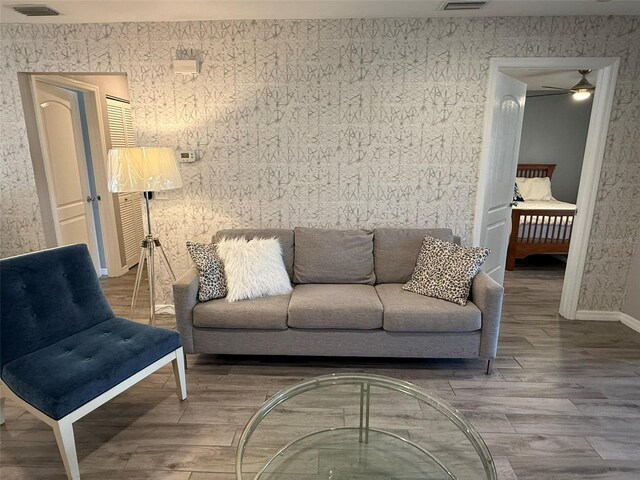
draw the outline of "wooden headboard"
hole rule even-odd
[[[551,177],[557,164],[518,164],[516,176],[519,177],[533,178],[544,177]]]

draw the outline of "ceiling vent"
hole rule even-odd
[[[482,8],[487,5],[488,1],[452,1],[443,3],[442,10],[448,11],[463,10],[477,10]]]
[[[13,10],[19,13],[29,17],[54,16],[60,15],[59,12],[45,5],[15,5],[17,6],[12,6]]]

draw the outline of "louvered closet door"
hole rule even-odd
[[[121,241],[125,251],[126,265],[130,268],[139,261],[140,248],[144,235],[141,198],[140,193],[121,193],[117,194],[121,224]],[[134,140],[131,108],[128,103],[112,99],[107,99],[107,110],[111,144],[112,148],[134,147]]]
[[[140,194],[136,193],[131,193],[127,194],[119,194],[119,200],[123,240],[128,267],[135,265],[138,261],[140,252],[141,242],[144,235],[143,230]]]
[[[124,110],[124,106],[130,107],[126,103],[109,99],[107,99],[107,108],[108,120],[111,144],[111,148],[124,148],[128,146],[125,131]]]

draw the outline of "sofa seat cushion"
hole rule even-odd
[[[380,329],[382,325],[382,305],[373,286],[361,284],[304,284],[295,286],[289,306],[288,326],[296,328],[307,329],[356,329],[361,330]]]
[[[197,304],[193,310],[193,323],[195,327],[212,328],[240,329],[287,330],[287,311],[291,294],[285,294],[233,302],[229,302],[225,299],[219,299]]]
[[[481,326],[481,312],[470,300],[464,307],[447,301],[421,295],[403,290],[402,284],[380,284],[375,287],[384,308],[383,328],[387,331],[394,332],[466,332],[479,330]]]
[[[92,327],[63,339],[51,345],[7,363],[2,370],[2,379],[10,389],[22,399],[54,419],[58,420],[180,347],[180,337],[177,332],[133,322],[119,318],[111,318]]]

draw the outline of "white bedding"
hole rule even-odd
[[[552,217],[540,216],[529,218],[521,216],[518,234],[519,239],[526,238],[540,240],[553,240],[565,238],[570,238],[573,217]],[[530,201],[520,202],[512,209],[519,210],[565,210],[569,212],[575,211],[577,205],[553,199],[549,201]],[[565,229],[567,231],[565,236]]]
[[[515,209],[525,210],[530,209],[546,209],[575,210],[576,206],[577,205],[573,204],[553,199],[549,201],[532,201],[518,202],[516,206],[512,207]]]

